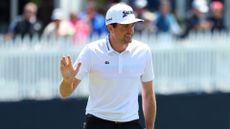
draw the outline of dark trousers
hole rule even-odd
[[[85,121],[83,129],[143,129],[140,124],[138,120],[134,120],[129,122],[115,122],[101,119],[89,114],[87,115],[86,116],[86,123]]]

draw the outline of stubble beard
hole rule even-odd
[[[124,44],[128,44],[132,42],[132,36],[125,36],[124,39]]]

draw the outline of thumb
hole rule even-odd
[[[77,65],[76,69],[74,70],[75,76],[77,74],[81,66],[81,62],[80,61]]]

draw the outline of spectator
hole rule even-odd
[[[144,22],[140,22],[136,23],[135,28],[136,31],[140,34],[144,33],[147,34],[154,34],[152,33],[156,32],[156,28],[153,23],[156,18],[155,14],[152,12],[145,10],[142,14],[141,18],[145,21]]]
[[[208,20],[207,13],[209,8],[208,7],[206,0],[194,0],[192,4],[192,12],[187,19],[185,25],[185,30],[181,37],[183,38],[187,36],[188,36],[188,35],[191,31],[196,32],[209,32],[211,28],[211,25],[209,21]]]
[[[174,35],[180,35],[181,31],[181,29],[177,22],[176,18],[174,16],[171,11],[171,6],[170,2],[166,0],[162,0],[160,3],[160,8],[159,10],[156,14],[155,26],[156,26],[158,34],[159,33],[170,33]]]
[[[142,14],[146,11],[146,6],[148,5],[148,1],[146,0],[135,0],[134,4],[135,8],[134,12],[135,10],[135,14],[138,18],[142,18]]]
[[[73,42],[76,43],[82,43],[86,42],[87,39],[91,31],[90,25],[89,25],[84,21],[80,20],[77,15],[78,14],[76,14],[72,12],[71,14],[70,12],[70,17],[69,21],[72,28],[74,28]]]
[[[153,34],[151,33],[155,32],[155,28],[153,24],[154,18],[155,20],[155,14],[150,11],[146,9],[146,7],[148,3],[148,1],[146,0],[137,0],[134,2],[135,10],[135,15],[139,18],[144,20],[144,22],[139,22],[135,23],[135,31],[139,34],[146,33],[144,34],[148,33],[146,34]]]
[[[104,16],[100,14],[96,11],[94,2],[90,2],[87,7],[85,12],[83,12],[80,14],[80,18],[81,20],[85,20],[91,27],[91,31],[90,36],[96,35],[100,35],[99,36],[107,34],[107,28],[106,30],[105,20]]]
[[[222,3],[219,1],[214,1],[213,3],[212,1],[210,8],[211,6],[210,10],[211,8],[211,17],[210,15],[209,20],[211,23],[211,32],[215,32],[216,31],[220,32],[223,31],[227,31],[227,28],[224,22],[223,13],[224,7],[223,3]]]
[[[64,20],[64,15],[62,10],[58,8],[54,10],[52,14],[52,22],[47,25],[44,30],[43,35],[44,36],[59,38],[61,37],[64,38],[69,38],[73,36],[74,32],[74,28],[72,28],[68,22]]]
[[[9,29],[8,27],[8,32],[6,33],[5,38],[7,40],[9,40],[13,38],[18,35],[19,35],[23,38],[24,36],[29,35],[31,37],[36,34],[36,35],[40,35],[42,31],[42,26],[43,28],[41,21],[38,20],[36,16],[37,11],[37,7],[35,3],[29,2],[24,6],[23,15],[21,16],[17,16],[10,24]]]

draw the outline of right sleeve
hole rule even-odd
[[[7,31],[9,33],[15,33],[15,29],[19,21],[23,19],[19,16],[17,16],[17,17],[13,19],[13,20],[10,24]]]
[[[91,63],[90,59],[91,61],[90,54],[90,50],[87,45],[86,47],[84,47],[82,51],[80,53],[77,59],[74,64],[74,68],[76,68],[77,65],[80,61],[81,65],[81,66],[78,73],[76,74],[75,78],[81,80],[89,73],[91,64],[90,61]]]

